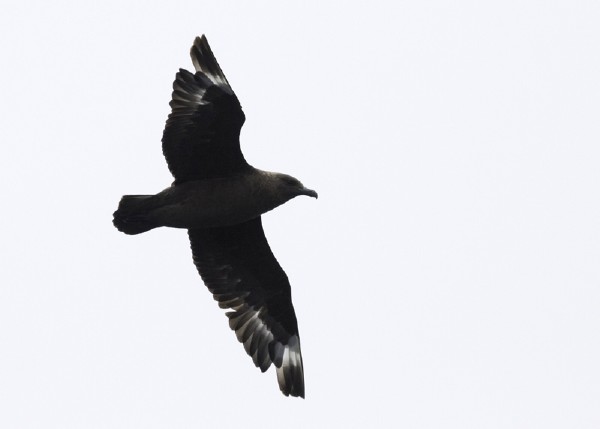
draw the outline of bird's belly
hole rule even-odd
[[[153,221],[162,226],[181,228],[202,228],[234,225],[250,220],[273,208],[266,204],[264,199],[254,194],[252,190],[240,185],[231,186],[227,183],[222,183],[217,186],[208,186],[212,183],[202,183],[195,186],[182,186],[168,189],[157,195],[158,206],[149,213]]]
[[[194,202],[183,203],[166,206],[156,210],[152,215],[158,220],[161,225],[170,227],[181,228],[202,228],[231,225],[241,223],[256,217],[261,214],[260,210],[256,210],[250,206],[246,207],[239,205],[235,207],[235,210],[231,210],[231,206],[227,207],[198,204]]]

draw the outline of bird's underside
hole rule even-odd
[[[264,372],[274,363],[280,389],[285,395],[304,397],[304,376],[298,329],[288,278],[271,251],[263,231],[260,215],[298,195],[316,196],[315,192],[303,187],[301,183],[290,176],[256,170],[245,161],[239,145],[239,134],[245,118],[239,102],[212,53],[206,39],[203,35],[195,40],[190,52],[196,73],[180,69],[173,84],[172,111],[167,120],[162,141],[163,152],[175,180],[172,186],[159,194],[124,196],[114,216],[115,227],[128,234],[137,234],[159,226],[187,228],[194,262],[204,282],[221,308],[228,309],[229,324],[257,367]],[[246,184],[227,187],[223,183],[237,183],[241,180]],[[203,216],[212,221],[198,220]]]

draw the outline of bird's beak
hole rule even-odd
[[[300,195],[304,195],[316,198],[318,198],[318,195],[316,191],[306,188],[302,188],[299,193]]]

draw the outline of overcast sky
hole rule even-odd
[[[600,4],[596,1],[514,1],[264,2],[195,1],[161,2],[4,2],[0,16],[1,209],[0,242],[0,427],[7,428],[440,428],[600,428],[600,54]],[[193,266],[186,232],[161,228],[139,236],[125,236],[114,229],[110,219],[122,194],[156,193],[172,182],[159,146],[175,74],[179,67],[193,69],[188,53],[194,37],[204,33],[240,101],[247,117],[241,136],[246,159],[258,168],[289,173],[319,192],[319,199],[298,198],[264,216],[265,232],[274,252],[290,278],[302,341],[307,400],[282,396],[273,369],[262,375],[245,353]]]

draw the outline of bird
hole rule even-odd
[[[286,396],[305,397],[304,373],[297,320],[291,298],[291,287],[287,276],[270,249],[262,226],[261,215],[298,196],[318,197],[317,193],[290,175],[253,168],[245,159],[241,151],[239,137],[245,117],[239,101],[212,52],[206,37],[202,35],[194,40],[190,53],[195,73],[180,68],[175,77],[170,105],[171,111],[166,121],[162,139],[162,149],[169,169],[175,179],[169,187],[154,195],[124,195],[113,215],[113,224],[120,231],[129,235],[139,234],[158,227],[188,229],[193,261],[203,281],[221,308],[226,309],[229,325],[256,366],[263,372],[274,365],[280,390]]]

